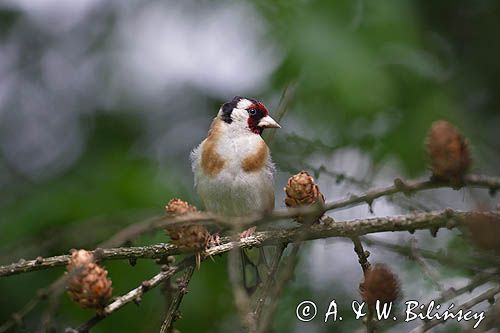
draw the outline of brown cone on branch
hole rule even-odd
[[[319,204],[323,205],[325,203],[325,199],[318,186],[315,182],[313,177],[309,175],[306,171],[302,171],[297,174],[289,178],[287,185],[284,189],[286,195],[285,200],[286,206],[291,208]],[[299,217],[298,222],[304,222]]]
[[[185,251],[193,250],[198,251],[202,251],[207,248],[210,238],[210,234],[204,225],[200,224],[190,224],[186,225],[166,227],[166,231],[171,239],[171,243],[177,246],[180,250]],[[173,217],[197,212],[197,208],[180,199],[174,198],[169,201],[165,208],[167,214]],[[199,267],[201,257],[198,253],[197,258],[197,266]]]
[[[77,303],[84,308],[94,309],[101,311],[112,296],[112,282],[108,277],[108,272],[96,263],[92,253],[85,250],[77,250],[72,253],[70,261],[67,267],[67,288],[69,296]]]
[[[493,214],[478,212],[472,214],[465,220],[466,234],[473,244],[479,248],[488,251],[493,251],[500,255],[500,216],[496,214]]]
[[[397,276],[384,264],[375,264],[370,267],[365,274],[364,280],[360,285],[360,293],[364,302],[365,302],[370,306],[375,306],[377,299],[382,303],[388,303],[393,302],[398,298],[400,291],[400,285]]]
[[[427,135],[426,142],[427,152],[430,159],[433,177],[439,180],[449,181],[454,184],[459,185],[463,183],[463,179],[470,168],[471,164],[471,159],[468,144],[466,140],[459,132],[456,128],[446,121],[441,120],[433,123]]]
[[[318,202],[324,203],[325,200],[323,195],[320,191],[318,186],[315,182],[313,177],[309,175],[306,171],[302,171],[297,174],[289,178],[287,185],[284,189],[286,194],[285,203],[287,207],[297,207],[310,205],[314,204]]]
[[[197,212],[197,208],[193,206],[186,202],[182,200],[177,198],[172,198],[165,207],[166,213],[171,215],[172,216],[179,216],[190,213],[194,213]]]

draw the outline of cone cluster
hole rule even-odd
[[[382,303],[394,302],[398,298],[400,291],[399,281],[396,275],[384,264],[377,264],[370,267],[365,274],[364,280],[360,285],[360,293],[364,302],[365,302],[370,306],[375,306],[377,299]]]
[[[467,229],[467,234],[471,241],[479,248],[488,251],[494,251],[500,255],[500,216],[478,212],[473,214],[465,220],[465,225]]]
[[[112,281],[109,279],[107,271],[96,263],[92,253],[85,250],[77,250],[72,253],[70,261],[67,267],[68,284],[67,288],[69,296],[74,301],[84,308],[102,310],[112,295]]]
[[[297,207],[310,205],[314,204],[318,202],[324,203],[325,201],[323,194],[320,191],[318,186],[315,182],[313,177],[309,175],[306,171],[301,171],[301,172],[289,178],[287,185],[284,189],[286,194],[285,203],[287,207]]]
[[[166,230],[171,239],[171,243],[183,250],[204,250],[207,246],[210,235],[205,226],[200,224],[191,224],[187,225],[167,227]],[[174,198],[167,204],[165,208],[168,215],[175,217],[176,216],[180,216],[185,214],[197,212],[197,208],[180,199]]]
[[[448,181],[459,184],[463,182],[463,179],[471,165],[471,159],[468,144],[465,139],[456,128],[446,121],[441,120],[433,123],[427,135],[426,142],[427,152],[430,159],[432,172],[435,178]]]

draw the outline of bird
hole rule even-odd
[[[275,203],[274,182],[275,167],[272,161],[270,150],[262,136],[264,129],[281,127],[270,115],[264,104],[252,98],[237,96],[222,105],[211,125],[208,135],[191,153],[191,160],[194,177],[195,188],[207,211],[224,216],[244,216],[257,213],[270,213],[274,208]],[[242,233],[242,236],[249,236],[256,228],[250,228],[248,233]]]
[[[270,116],[266,107],[260,102],[251,98],[236,96],[230,101],[223,104],[220,108],[210,127],[207,138],[202,141],[191,153],[191,158],[195,187],[207,211],[220,215],[232,217],[243,216],[258,213],[270,213],[275,207],[274,179],[275,168],[272,161],[269,148],[262,137],[264,129],[282,127]],[[259,262],[266,262],[264,250],[260,247],[257,261],[252,259],[252,253],[240,249],[243,283],[248,293],[252,294],[260,283]],[[253,234],[256,228],[252,227],[240,233],[239,237],[244,238]]]

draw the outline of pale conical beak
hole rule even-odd
[[[258,124],[258,127],[267,128],[281,128],[281,127],[274,119],[269,116],[264,116],[266,117],[262,118]]]

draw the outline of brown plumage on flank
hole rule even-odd
[[[269,154],[269,150],[265,142],[261,141],[256,149],[257,151],[253,154],[250,155],[243,160],[241,164],[242,169],[246,172],[253,172],[262,169],[265,165]]]
[[[208,176],[212,177],[216,175],[223,169],[225,162],[223,158],[217,153],[216,148],[217,143],[221,135],[221,124],[219,120],[215,119],[212,123],[208,136],[202,143],[204,150],[203,148],[201,159],[201,167],[204,174]]]

